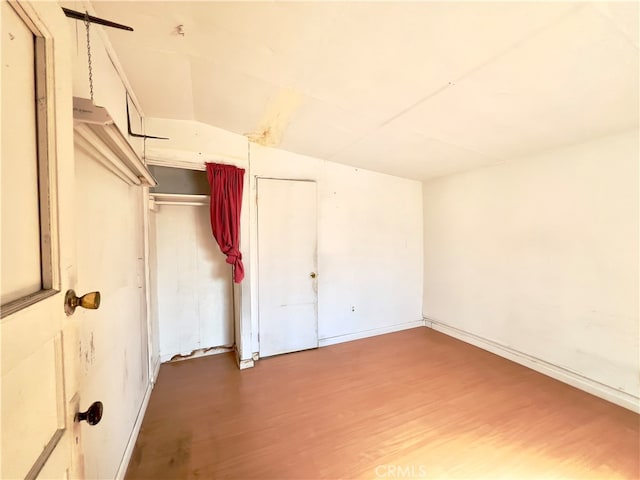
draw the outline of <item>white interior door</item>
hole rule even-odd
[[[259,327],[259,352],[261,357],[318,347],[317,320],[317,246],[316,182],[272,179],[257,179],[258,208],[258,277]]]
[[[73,169],[71,125],[59,123],[59,106],[64,100],[61,88],[57,99],[52,95],[55,85],[69,84],[68,65],[54,63],[55,55],[53,40],[65,27],[63,16],[57,4],[31,4],[24,2],[11,5],[3,0],[0,5],[2,58],[1,99],[2,103],[1,212],[2,315],[0,332],[1,342],[1,413],[0,478],[62,478],[80,475],[81,470],[71,464],[71,451],[74,447],[74,405],[67,402],[75,393],[75,380],[70,341],[75,328],[65,315],[63,298],[73,279],[74,249],[72,206],[73,176],[61,174]],[[69,47],[62,42],[61,48]]]
[[[188,355],[197,350],[215,347],[230,347],[234,344],[233,311],[232,268],[220,250],[211,232],[209,206],[177,205],[157,205],[155,214],[155,267],[153,271],[157,292],[153,297],[157,303],[154,310],[158,317],[161,361],[167,361],[176,355]]]

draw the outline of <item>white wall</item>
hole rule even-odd
[[[211,233],[208,206],[174,205],[156,205],[154,215],[155,233],[155,256],[153,260],[157,266],[154,272],[157,294],[153,296],[157,302],[154,310],[158,316],[159,332],[159,348],[162,362],[167,361],[177,355],[191,355],[195,350],[233,345],[232,271]]]
[[[417,325],[421,322],[420,308],[420,296],[422,281],[422,236],[421,183],[313,158],[251,144],[250,157],[252,198],[255,194],[255,177],[267,177],[316,180],[318,187],[318,333],[321,346]],[[257,311],[257,279],[252,278],[253,312]],[[256,208],[251,211],[252,229],[256,224]],[[257,331],[258,317],[253,315],[253,331]],[[251,255],[252,269],[257,267],[257,257]],[[258,240],[253,229],[251,239]],[[254,338],[254,352],[258,345]]]
[[[146,119],[147,130],[151,133],[171,137],[170,141],[148,141],[147,152],[151,158],[193,165],[216,160],[235,164],[247,170],[242,211],[241,248],[244,258],[246,278],[242,285],[242,298],[235,300],[242,303],[242,358],[251,358],[251,353],[258,352],[257,280],[253,274],[257,267],[257,252],[252,247],[257,241],[256,177],[316,180],[318,185],[318,303],[320,345],[325,345],[421,324],[422,258],[423,253],[422,230],[422,183],[345,166],[327,161],[248,143],[245,137],[195,122]]]
[[[75,157],[76,171],[76,218],[84,220],[76,225],[77,239],[77,280],[73,286],[79,295],[96,289],[101,292],[101,307],[95,311],[77,309],[73,316],[77,324],[77,343],[68,346],[77,350],[79,373],[80,406],[83,410],[95,400],[103,401],[105,412],[98,428],[84,428],[82,432],[82,452],[84,459],[85,478],[114,478],[121,464],[145,395],[149,386],[149,360],[143,277],[143,220],[140,192],[140,187],[127,185],[92,157],[77,149]]]
[[[639,388],[638,259],[638,133],[631,131],[520,160],[428,181],[424,185],[424,316],[478,337],[477,342],[489,341],[546,362],[549,369],[560,367],[560,376],[573,376],[593,391],[627,406],[638,403]]]

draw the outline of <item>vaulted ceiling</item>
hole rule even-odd
[[[97,15],[134,27],[134,32],[106,30],[146,116],[199,121],[247,136],[256,142],[307,155],[410,178],[423,179],[556,148],[638,126],[639,76],[638,3],[483,2],[187,2],[92,2]]]

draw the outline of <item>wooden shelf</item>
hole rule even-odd
[[[127,139],[118,128],[105,108],[93,105],[92,100],[74,97],[74,127],[75,135],[74,140],[76,145],[101,163],[117,176],[130,185],[147,186],[155,186],[157,183],[144,163],[129,143]]]

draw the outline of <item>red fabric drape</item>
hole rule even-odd
[[[211,163],[206,163],[207,175],[211,191],[210,213],[212,232],[222,252],[227,256],[226,262],[233,265],[233,277],[235,283],[240,283],[244,277],[244,270],[241,253],[239,248],[240,215],[242,201],[244,170],[231,165]]]

